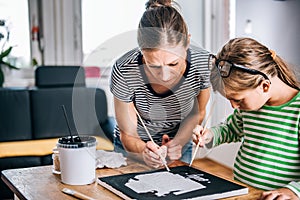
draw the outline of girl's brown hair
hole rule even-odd
[[[292,68],[277,55],[271,50],[257,41],[251,38],[235,38],[226,43],[221,50],[217,55],[217,59],[227,60],[237,65],[241,65],[250,68],[255,69],[264,73],[270,77],[278,76],[283,82],[291,87],[299,90],[300,85]],[[222,78],[220,77],[216,68],[213,68],[211,72],[211,80],[213,88],[223,94],[224,87],[229,90],[233,91],[244,90],[248,89],[255,88],[260,84],[264,77],[260,75],[253,75],[243,71],[239,70],[232,70],[228,78]]]
[[[146,10],[143,15],[139,23],[138,30],[138,35],[137,37],[139,46],[142,50],[151,49],[155,49],[169,46],[173,46],[181,45],[187,48],[188,42],[188,31],[187,26],[182,16],[174,6],[179,4],[174,4],[174,2],[170,0],[149,0],[146,4]]]

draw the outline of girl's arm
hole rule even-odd
[[[241,110],[235,109],[232,115],[229,116],[225,122],[220,124],[220,125],[212,127],[210,130],[213,134],[214,138],[213,142],[213,146],[217,146],[224,143],[237,142],[241,141],[243,136],[243,126],[242,115],[240,111]]]

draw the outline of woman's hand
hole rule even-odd
[[[287,188],[278,188],[280,189],[269,191],[263,192],[259,200],[291,200],[299,200],[299,198],[294,192]]]
[[[163,146],[167,146],[167,155],[169,159],[173,161],[175,160],[179,160],[181,158],[182,154],[182,148],[183,148],[181,144],[177,142],[173,139],[174,140],[170,140],[169,136],[165,134],[164,133],[162,140],[162,144]]]
[[[142,153],[144,162],[149,166],[156,168],[158,168],[163,165],[163,161],[164,163],[167,155],[167,148],[164,144],[160,147],[152,142],[150,141],[148,141]]]
[[[193,137],[193,142],[196,144],[198,144],[199,141],[199,146],[202,147],[206,144],[210,142],[211,142],[211,141],[213,137],[212,133],[208,130],[206,129],[204,130],[202,126],[198,125],[193,129],[193,134],[192,139]]]

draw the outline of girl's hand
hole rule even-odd
[[[193,142],[196,144],[198,144],[198,141],[199,143],[200,141],[199,146],[202,147],[206,144],[210,142],[211,142],[211,141],[213,137],[212,133],[208,130],[206,129],[204,130],[202,126],[198,125],[193,129],[193,134],[192,139],[193,137]]]
[[[280,189],[269,191],[263,192],[259,200],[291,200],[299,200],[299,198],[294,192],[287,188],[278,188]]]
[[[143,159],[145,163],[149,166],[156,168],[158,168],[163,165],[163,163],[162,159],[165,161],[167,154],[167,147],[163,145],[163,146],[160,147],[150,141],[148,141],[142,153]]]

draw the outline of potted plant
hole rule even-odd
[[[11,52],[13,47],[12,46],[6,47],[7,43],[9,40],[9,30],[5,20],[1,20],[0,18],[0,43],[1,47],[0,58],[0,87],[4,87],[3,86],[5,80],[3,68],[6,67],[7,67],[10,69],[16,69],[18,70],[19,68],[14,66],[10,63],[8,58]]]

